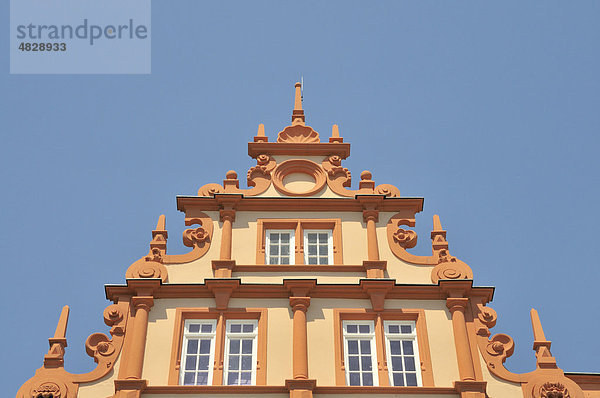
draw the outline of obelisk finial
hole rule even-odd
[[[305,117],[304,112],[302,106],[302,91],[301,93],[302,84],[298,81],[295,85],[295,96],[294,107],[292,117],[292,125],[305,125]]]

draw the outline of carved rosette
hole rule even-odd
[[[30,398],[66,398],[68,393],[66,385],[57,381],[47,381],[42,383],[31,389],[30,394]]]
[[[439,264],[432,269],[431,275],[431,279],[433,283],[437,284],[440,279],[473,279],[473,273],[470,267],[465,263],[455,257],[449,255],[448,251],[445,249],[439,252]]]
[[[558,383],[547,382],[542,385],[539,390],[539,394],[540,398],[570,398],[570,394],[566,387],[562,384],[557,382]]]
[[[193,229],[188,229],[183,232],[183,242],[185,246],[190,247],[199,246],[203,244],[209,240],[209,234],[207,230],[202,227],[200,227]]]
[[[168,281],[167,280],[168,274],[167,268],[159,262],[148,260],[144,258],[135,262],[130,266],[126,272],[126,278],[130,279],[145,278],[153,278],[160,279],[164,282]]]
[[[399,229],[393,233],[393,239],[395,243],[406,249],[415,247],[417,243],[417,233],[411,230],[406,230],[401,228],[397,228]]]
[[[584,394],[580,386],[571,380],[564,376],[561,370],[558,369],[551,374],[540,371],[533,372],[526,385],[524,388],[526,398],[584,398]]]

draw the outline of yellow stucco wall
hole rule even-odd
[[[484,358],[480,355],[480,359],[483,378],[487,383],[487,391],[489,398],[523,398],[523,391],[520,384],[509,382],[498,378],[489,372]]]
[[[121,354],[116,359],[113,369],[104,377],[96,381],[89,383],[84,383],[80,384],[78,392],[78,398],[89,398],[106,397],[114,395],[115,390],[114,381],[117,377],[119,370]]]

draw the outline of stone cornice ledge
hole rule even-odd
[[[204,393],[217,394],[246,393],[251,394],[264,393],[287,393],[289,389],[285,386],[178,386],[148,386],[144,389],[144,393],[149,394],[171,394],[175,393],[196,394]],[[409,394],[413,395],[430,394],[456,394],[456,389],[452,387],[403,387],[359,386],[316,386],[313,390],[313,394]]]

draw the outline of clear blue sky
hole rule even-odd
[[[416,219],[420,242],[414,253],[428,253],[432,214],[439,214],[448,234],[451,252],[472,266],[476,284],[497,286],[493,305],[500,317],[492,332],[511,334],[517,342],[515,355],[506,362],[512,371],[528,371],[534,368],[529,310],[537,307],[558,364],[567,371],[599,371],[600,340],[594,337],[600,325],[597,289],[600,261],[595,252],[600,221],[599,197],[600,63],[600,2],[519,1],[491,2],[394,1],[378,2],[218,2],[179,0],[152,3],[152,75],[86,76],[8,75],[8,36],[0,42],[4,73],[0,76],[2,137],[0,164],[2,180],[0,242],[4,283],[2,288],[4,357],[9,360],[0,374],[10,396],[40,365],[63,304],[71,305],[66,369],[82,373],[94,367],[82,344],[90,333],[109,330],[103,325],[104,283],[123,283],[126,267],[146,252],[158,214],[166,213],[172,252],[183,252],[179,236],[184,227],[182,214],[176,211],[175,194],[193,195],[202,184],[221,181],[226,171],[234,168],[242,177],[253,162],[246,155],[246,145],[262,122],[271,138],[290,120],[294,82],[303,74],[305,83],[304,101],[308,124],[327,137],[334,122],[353,150],[347,163],[356,180],[363,169],[370,169],[378,183],[394,183],[405,196],[425,196],[425,211]],[[8,19],[7,1],[1,9],[5,23]]]

